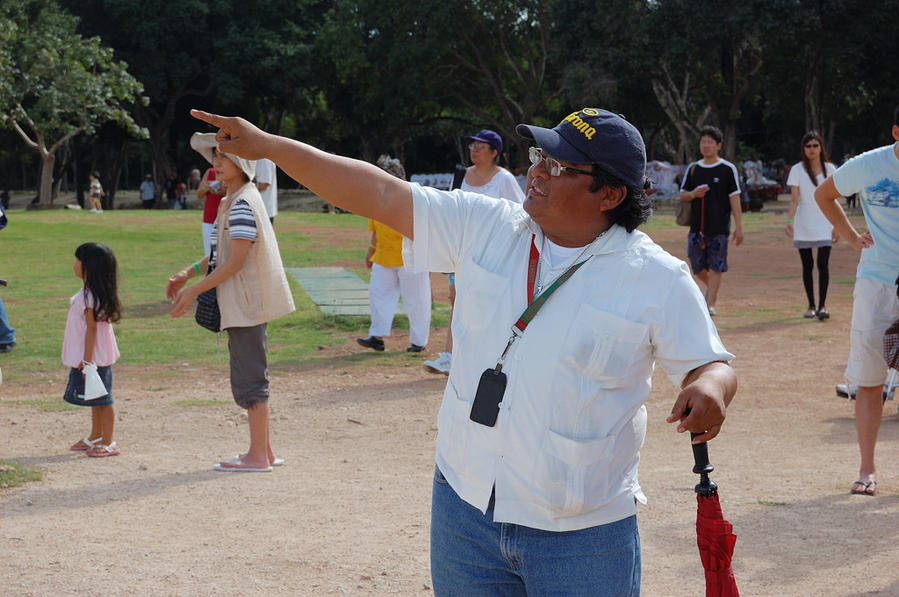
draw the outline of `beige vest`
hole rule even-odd
[[[257,240],[252,244],[242,268],[217,287],[217,298],[221,314],[221,329],[233,327],[250,327],[270,321],[294,311],[295,307],[280,256],[275,235],[260,195],[254,183],[247,183],[221,200],[216,221],[217,231],[218,261],[221,265],[227,261],[230,247],[228,216],[232,207],[238,198],[244,199],[252,210],[257,232]]]

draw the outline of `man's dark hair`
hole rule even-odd
[[[895,126],[899,126],[899,105],[897,105],[894,111],[894,120],[893,125]]]
[[[640,225],[646,222],[652,212],[651,201],[645,193],[649,181],[644,182],[644,188],[629,187],[621,180],[594,164],[592,168],[593,178],[589,191],[593,193],[604,187],[624,187],[627,194],[619,205],[607,213],[611,223],[621,225],[630,233]]]
[[[712,138],[718,143],[723,143],[723,134],[721,130],[714,126],[708,125],[701,128],[699,132],[700,138],[707,136]]]

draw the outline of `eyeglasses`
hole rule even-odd
[[[562,171],[573,173],[588,175],[592,176],[594,172],[564,166],[557,160],[551,157],[537,147],[530,147],[528,153],[529,159],[532,165],[536,165],[542,160],[546,171],[553,177],[559,177]]]
[[[473,142],[468,145],[469,150],[470,149],[475,149],[479,150],[486,149],[490,148],[490,145],[486,143],[482,142]]]
[[[809,143],[804,146],[806,148],[819,148],[820,146],[820,144],[814,143]]]

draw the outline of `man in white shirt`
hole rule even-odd
[[[883,355],[883,339],[885,331],[899,316],[899,303],[896,286],[899,269],[899,106],[894,112],[891,134],[896,142],[864,153],[847,161],[816,189],[815,199],[822,212],[842,237],[855,249],[861,252],[855,285],[850,340],[850,352],[845,374],[849,382],[858,386],[855,398],[856,425],[861,459],[858,480],[851,485],[850,493],[874,496],[876,489],[875,449],[885,398],[882,387],[889,371]],[[861,234],[854,228],[837,200],[858,193],[868,230]]]
[[[262,197],[266,211],[271,223],[273,223],[278,210],[277,201],[277,189],[276,166],[271,160],[265,159],[261,159],[257,161],[255,178],[257,187]]]
[[[144,181],[140,185],[141,200],[143,209],[153,209],[155,205],[155,195],[156,189],[151,175],[147,174]]]
[[[637,465],[645,431],[653,362],[658,362],[681,391],[668,418],[680,432],[698,432],[697,442],[717,436],[738,382],[687,265],[671,256],[635,228],[649,216],[650,204],[644,193],[645,148],[637,130],[618,115],[588,107],[567,116],[554,130],[519,124],[518,134],[535,140],[524,206],[460,191],[439,191],[400,181],[369,164],[325,153],[302,143],[266,134],[242,119],[192,112],[197,117],[219,127],[220,150],[250,158],[271,157],[283,170],[328,202],[384,223],[404,235],[404,264],[413,270],[454,271],[459,289],[454,322],[455,354],[438,419],[437,462],[432,496],[431,569],[435,595],[533,594],[639,596],[641,557],[635,503],[646,501],[637,480]]]

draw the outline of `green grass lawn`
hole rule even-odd
[[[81,281],[73,274],[74,251],[79,244],[90,241],[106,243],[114,250],[119,263],[120,298],[125,308],[122,320],[115,327],[123,364],[162,364],[176,362],[227,363],[227,340],[198,327],[189,314],[177,320],[169,317],[169,304],[163,293],[168,276],[203,256],[199,211],[139,210],[106,211],[102,216],[74,210],[33,211],[11,210],[9,226],[0,233],[0,277],[8,280],[9,286],[0,290],[12,326],[16,329],[17,348],[11,353],[0,356],[6,380],[13,382],[35,372],[61,370],[60,351],[70,297],[81,288]],[[364,272],[361,263],[370,238],[366,219],[358,216],[281,212],[275,226],[285,267],[325,266],[356,259]],[[319,347],[347,341],[338,332],[366,333],[368,317],[339,317],[322,314],[308,298],[299,285],[289,276],[297,311],[269,324],[269,357],[271,365],[295,365],[314,358]],[[325,227],[358,231],[358,246],[334,248],[313,240],[302,230]],[[436,305],[432,325],[446,326],[448,310],[444,305]],[[394,326],[409,328],[405,316],[398,316]]]
[[[171,319],[164,289],[168,276],[202,257],[199,210],[112,210],[99,215],[73,210],[32,211],[11,210],[9,227],[0,232],[0,277],[9,280],[9,286],[0,290],[19,344],[12,353],[0,355],[5,377],[11,382],[37,372],[61,371],[60,353],[69,299],[82,285],[73,273],[74,250],[80,243],[92,241],[107,243],[117,255],[120,268],[120,296],[126,309],[122,320],[115,328],[122,356],[119,363],[137,365],[183,362],[227,364],[226,339],[198,327],[191,316]],[[335,215],[286,211],[278,214],[276,231],[285,267],[329,266],[350,262],[359,264],[348,268],[367,281],[368,272],[361,263],[370,238],[366,219],[349,214]],[[299,285],[289,276],[297,311],[269,324],[269,359],[272,366],[291,366],[318,359],[319,348],[346,341],[347,333],[365,335],[369,322],[367,317],[327,316],[316,308]],[[782,226],[783,214],[744,214],[744,226],[749,232]],[[389,353],[365,353],[346,358],[346,364],[408,363],[406,355]],[[677,228],[672,213],[657,213],[640,229],[650,233]],[[446,326],[449,307],[436,303],[432,317],[432,326]],[[348,232],[353,241],[334,247],[326,232],[330,229]],[[395,327],[408,330],[406,316],[397,316]],[[837,285],[855,282],[836,278]]]

